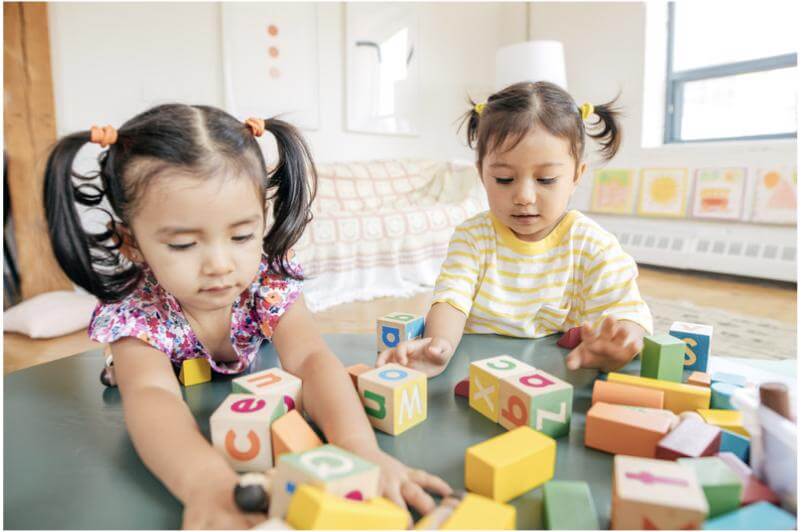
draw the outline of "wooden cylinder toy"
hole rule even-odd
[[[592,404],[600,402],[630,406],[636,406],[650,408],[663,409],[664,405],[664,392],[660,390],[648,389],[615,382],[598,380],[594,383],[592,398]]]
[[[724,382],[717,382],[712,384],[711,389],[712,393],[711,400],[711,409],[732,410],[737,410],[731,403],[731,398],[733,394],[738,388],[737,386]]]

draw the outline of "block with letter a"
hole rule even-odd
[[[500,411],[499,423],[509,430],[526,424],[547,435],[556,438],[567,435],[569,431],[572,408],[573,388],[570,384],[546,372],[538,369],[524,374],[501,379],[499,395]]]
[[[472,362],[469,370],[469,403],[471,407],[496,423],[499,418],[500,411],[499,392],[501,380],[535,371],[535,368],[508,355],[502,355]]]

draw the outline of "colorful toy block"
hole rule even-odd
[[[469,403],[471,407],[493,421],[498,423],[500,410],[499,395],[500,381],[505,378],[512,377],[535,371],[535,368],[508,355],[500,355],[471,363],[469,371],[470,388],[469,393]]]
[[[701,458],[684,458],[677,460],[678,464],[690,467],[695,473],[709,505],[708,517],[714,517],[737,509],[740,505],[743,487],[740,477],[731,470],[720,457],[712,456]]]
[[[714,426],[698,421],[688,419],[680,422],[678,426],[670,432],[657,444],[655,457],[660,459],[673,460],[683,457],[688,457],[692,458],[706,456],[712,456],[721,450],[721,430]]]
[[[744,387],[747,381],[745,376],[741,375],[724,372],[716,372],[712,374],[712,383],[727,383],[736,387]]]
[[[721,433],[720,452],[730,452],[748,465],[750,458],[750,439],[744,436],[728,430],[721,429]]]
[[[643,340],[644,345],[641,354],[641,376],[649,378],[680,383],[683,375],[686,344],[677,338],[666,334],[660,334],[651,336],[645,336]]]
[[[358,501],[345,499],[314,486],[304,485],[297,489],[290,502],[287,514],[287,522],[296,529],[313,530],[352,530],[407,529],[409,517],[406,511],[385,498],[378,497],[368,501]]]
[[[594,503],[589,486],[586,482],[578,481],[561,481],[551,480],[543,486],[543,517],[546,528],[552,530],[599,530],[600,528]]]
[[[369,500],[379,495],[379,467],[353,454],[332,445],[326,445],[299,453],[285,454],[280,456],[271,482],[269,516],[284,518],[293,495],[303,484],[311,485],[336,496],[358,501]],[[293,526],[299,528],[292,521],[288,520]]]
[[[653,459],[639,458],[619,455],[614,457],[612,483],[611,529],[697,529],[706,517],[708,510],[708,503],[693,471],[674,462]]]
[[[358,375],[358,392],[372,426],[391,435],[398,435],[424,421],[427,416],[427,378],[424,373],[396,364],[388,364]]]
[[[511,530],[516,528],[516,510],[513,506],[495,501],[489,498],[467,492],[462,499],[460,503],[441,526],[440,530],[498,530]]]
[[[280,455],[287,453],[296,453],[301,452],[321,446],[323,442],[308,424],[297,410],[294,409],[273,422],[271,426],[271,434],[274,463],[276,463]]]
[[[499,423],[508,430],[526,424],[551,437],[556,438],[569,434],[572,409],[573,393],[572,385],[546,372],[538,369],[524,374],[502,379],[499,385],[499,402],[500,406]]]
[[[454,387],[454,396],[469,398],[469,379],[467,378],[458,382]]]
[[[669,430],[672,422],[668,417],[649,412],[645,412],[637,408],[598,402],[587,412],[584,442],[587,447],[614,454],[618,454],[654,458],[656,446]]]
[[[699,371],[695,371],[690,374],[687,381],[687,384],[699,386],[708,387],[711,385],[711,377],[706,373]]]
[[[441,499],[440,503],[431,511],[425,515],[417,522],[413,528],[415,530],[440,530],[446,521],[460,504],[462,499],[468,493],[464,492],[453,492],[452,494]]]
[[[361,374],[372,370],[373,368],[365,364],[359,363],[346,368],[347,372],[350,376],[354,387],[357,391],[358,385],[358,378]]]
[[[620,383],[601,380],[596,380],[593,387],[592,400],[592,404],[599,402],[614,404],[652,408],[663,409],[664,403],[664,392],[660,390],[649,389]]]
[[[608,373],[608,381],[615,382],[664,391],[664,408],[672,411],[677,414],[689,410],[708,408],[710,403],[711,391],[707,388],[672,382],[618,373]]]
[[[710,388],[711,390],[711,409],[732,410],[736,408],[732,405],[731,400],[734,392],[739,389],[739,387],[723,382],[713,382]]]
[[[185,386],[190,386],[211,381],[211,368],[207,358],[195,358],[183,361],[179,375],[180,382]]]
[[[697,409],[697,413],[708,423],[750,438],[750,435],[743,425],[742,420],[742,412],[737,410],[707,409]]]
[[[259,395],[273,395],[282,396],[287,406],[287,410],[297,409],[303,412],[302,403],[302,383],[299,378],[278,368],[269,369],[232,379],[232,393],[239,393]]]
[[[666,418],[670,423],[668,432],[676,428],[681,420],[681,416],[675,414],[669,410],[633,406],[623,405],[619,406],[640,412],[653,415],[659,417]]]
[[[708,325],[680,322],[673,322],[668,333],[686,343],[684,367],[688,370],[706,372],[710,353],[713,335],[713,327]]]
[[[542,484],[553,477],[556,453],[556,444],[555,440],[527,426],[522,426],[470,447],[466,450],[465,465],[465,482],[467,489],[500,502],[506,502]]]
[[[557,345],[569,349],[573,349],[578,346],[581,342],[581,327],[574,327],[565,332],[557,342]]]
[[[396,312],[387,315],[377,320],[377,349],[378,353],[387,349],[395,347],[401,342],[414,339],[419,338],[423,335],[425,326],[424,317],[412,314],[400,312]]]
[[[270,428],[273,421],[286,413],[286,406],[280,397],[258,396],[243,394],[230,394],[210,417],[210,428],[212,443],[225,457],[234,470],[240,472],[256,471],[261,472],[270,468],[273,463]]]
[[[752,474],[752,470],[734,454],[730,452],[722,452],[717,455],[733,472],[739,476],[743,484],[743,494],[741,498],[741,505],[745,506],[760,501],[766,501],[773,504],[780,504],[780,499],[776,493],[764,484],[756,477]]]
[[[704,523],[703,530],[795,530],[797,522],[794,515],[767,502],[758,502],[709,520]]]

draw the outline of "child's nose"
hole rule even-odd
[[[518,205],[528,205],[534,203],[536,200],[536,189],[529,178],[525,180],[517,180],[520,181],[514,192],[514,203]]]
[[[229,255],[223,249],[216,247],[211,247],[205,255],[203,266],[203,274],[211,276],[219,276],[228,274],[233,272],[235,267],[234,262]]]

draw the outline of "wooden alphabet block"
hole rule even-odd
[[[569,434],[572,409],[573,393],[572,385],[546,372],[537,369],[527,373],[502,379],[499,386],[500,424],[509,430],[526,424],[551,437],[556,438]]]
[[[354,386],[357,391],[358,385],[358,377],[362,374],[373,369],[373,368],[365,364],[359,363],[346,368],[347,372],[350,376]]]
[[[704,523],[703,530],[796,530],[796,516],[767,502],[758,502],[721,516],[708,520]]]
[[[387,349],[395,347],[401,342],[418,338],[422,336],[425,326],[424,317],[413,314],[400,312],[396,312],[387,315],[377,320],[377,349],[378,353]]]
[[[592,406],[586,417],[586,425],[584,441],[586,446],[592,448],[609,453],[653,458],[658,443],[670,429],[671,421],[668,417],[659,415],[636,408],[599,402]]]
[[[657,417],[666,418],[670,423],[668,431],[675,429],[681,421],[681,416],[675,414],[669,410],[632,406],[620,405],[626,408],[649,414],[653,415]],[[699,420],[702,421],[702,420],[699,415]]]
[[[299,412],[294,409],[273,422],[271,426],[272,447],[273,453],[274,463],[277,463],[278,457],[286,453],[298,453],[321,446],[323,443],[319,437],[307,423]]]
[[[458,506],[446,520],[440,529],[445,530],[512,530],[516,528],[516,510],[513,506],[501,503],[479,495],[467,493],[463,498]]]
[[[716,372],[712,374],[712,384],[721,382],[729,384],[738,387],[744,387],[746,384],[746,380],[745,376],[741,375],[724,372]]]
[[[588,483],[580,481],[561,481],[551,480],[543,486],[543,511],[545,527],[550,530],[600,530],[597,514]]]
[[[706,373],[698,371],[695,371],[690,374],[687,381],[687,384],[699,386],[708,387],[711,385],[711,377]]]
[[[366,530],[389,529],[406,529],[408,524],[408,513],[397,505],[382,497],[377,497],[367,501],[348,500],[311,485],[303,485],[297,489],[290,502],[287,514],[287,522],[296,529],[313,530]]]
[[[467,378],[458,382],[454,387],[454,395],[458,397],[464,397],[468,399],[469,395],[469,379]]]
[[[269,517],[284,518],[293,495],[303,483],[310,485],[337,496],[359,501],[371,499],[379,495],[379,467],[353,454],[332,445],[325,445],[300,453],[284,454],[279,458],[270,488],[271,493],[269,511]],[[298,526],[289,520],[294,527]]]
[[[742,412],[737,410],[707,409],[698,409],[697,413],[703,418],[705,422],[750,438],[750,435],[743,425],[742,420]]]
[[[690,467],[695,473],[709,505],[708,517],[714,517],[737,509],[740,505],[743,487],[739,476],[732,471],[718,456],[699,458],[684,458],[677,460],[678,464]]]
[[[674,322],[671,326],[669,332],[670,335],[680,339],[686,344],[685,351],[685,356],[684,369],[695,371],[706,372],[710,353],[713,335],[713,327],[708,325],[680,322]]]
[[[735,407],[731,404],[731,399],[735,391],[739,389],[739,387],[723,382],[713,382],[710,388],[711,390],[711,409],[731,410],[735,410]]]
[[[674,382],[665,381],[619,373],[608,373],[608,381],[615,382],[664,391],[664,408],[672,411],[677,414],[689,410],[708,408],[710,403],[711,391],[707,388]]]
[[[207,358],[198,358],[183,360],[179,376],[180,383],[185,386],[190,386],[211,381],[211,368]]]
[[[246,394],[230,394],[210,417],[210,429],[213,446],[221,452],[236,472],[263,472],[272,467],[273,462],[270,427],[273,421],[285,413],[285,404],[280,397],[258,396]]]
[[[499,395],[500,381],[505,378],[521,375],[536,369],[508,355],[500,355],[471,363],[469,371],[469,403],[471,407],[493,421],[498,423],[500,410]]]
[[[299,378],[278,368],[271,368],[265,370],[240,377],[232,380],[233,392],[258,395],[272,395],[281,396],[287,405],[287,410],[297,409],[303,412],[302,403],[302,383]]]
[[[639,387],[620,383],[601,380],[596,380],[593,387],[592,400],[592,404],[599,402],[603,402],[611,404],[616,404],[661,409],[664,407],[664,391]]]
[[[644,345],[641,355],[641,376],[649,378],[680,383],[683,375],[686,344],[682,340],[667,334],[661,334],[650,336],[645,336],[643,340]]]
[[[542,484],[553,477],[555,464],[556,448],[555,440],[527,426],[523,426],[470,447],[466,450],[465,465],[465,484],[467,489],[500,502],[506,502]]]
[[[730,452],[747,464],[749,463],[750,455],[750,439],[744,436],[728,430],[722,429],[721,432],[720,452]]]
[[[661,439],[656,448],[656,458],[670,460],[686,457],[692,458],[706,456],[712,456],[720,451],[721,441],[721,431],[718,427],[690,419],[680,421],[678,426]]]
[[[764,484],[756,477],[752,473],[750,467],[731,452],[722,452],[717,455],[740,479],[743,485],[743,493],[740,504],[743,506],[760,501],[766,501],[773,504],[780,504],[780,499],[777,494]]]
[[[397,435],[424,421],[427,416],[427,378],[424,373],[396,364],[388,364],[360,374],[358,378],[358,392],[372,426],[391,435]]]

